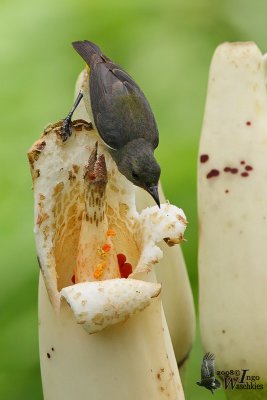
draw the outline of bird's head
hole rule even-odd
[[[160,168],[154,156],[152,147],[145,139],[135,139],[124,146],[112,155],[115,160],[119,170],[125,177],[135,185],[145,189],[153,198],[160,208],[160,204],[158,192],[158,185],[160,174]]]

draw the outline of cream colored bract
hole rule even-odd
[[[94,332],[129,317],[150,304],[150,298],[160,294],[160,285],[150,282],[145,283],[134,279],[129,280],[124,279],[119,282],[121,278],[117,255],[124,254],[132,268],[131,278],[135,278],[139,273],[148,271],[164,256],[157,243],[165,238],[172,243],[180,243],[183,239],[183,234],[187,223],[183,211],[168,203],[162,204],[160,209],[156,206],[145,209],[139,215],[135,206],[135,188],[118,170],[107,150],[90,124],[82,120],[73,121],[73,133],[67,142],[63,143],[60,136],[61,122],[48,127],[39,141],[35,143],[29,152],[33,182],[35,205],[35,234],[39,263],[51,301],[56,310],[60,310],[61,294],[69,301],[79,324],[84,319],[83,327],[89,332]],[[96,325],[94,321],[95,314],[91,309],[90,292],[95,290],[94,281],[100,281],[104,292],[98,291],[98,314],[105,315],[105,323]],[[77,291],[74,283],[79,284],[84,283],[83,292],[88,290],[86,306],[77,312],[79,299],[69,295]],[[112,289],[114,293],[107,299],[110,306],[108,312],[104,296]],[[125,308],[125,297],[119,296],[125,290],[129,305]],[[120,316],[120,307],[123,311]]]

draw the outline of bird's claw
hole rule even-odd
[[[71,136],[72,132],[72,124],[71,119],[73,115],[74,112],[78,106],[80,102],[83,97],[83,93],[80,89],[80,91],[77,97],[71,110],[63,121],[61,132],[62,141],[64,142]]]
[[[63,142],[67,141],[67,139],[71,136],[72,132],[72,125],[71,118],[67,117],[63,120],[63,123],[61,129],[61,134],[62,140]]]

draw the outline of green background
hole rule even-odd
[[[99,44],[107,55],[120,64],[134,77],[148,97],[155,114],[160,132],[160,145],[156,155],[162,167],[162,181],[168,200],[183,208],[190,222],[186,235],[188,241],[183,248],[197,306],[197,229],[196,182],[197,150],[204,108],[209,65],[213,52],[218,44],[225,41],[255,41],[264,52],[267,48],[266,16],[267,12],[267,2],[258,0],[199,1],[195,0],[134,0],[63,1],[47,0],[0,0],[0,85],[1,124],[0,165],[1,176],[0,189],[1,280],[0,295],[0,341],[1,345],[0,366],[0,398],[9,400],[18,399],[42,399],[38,354],[37,317],[37,288],[38,274],[33,233],[33,202],[29,169],[25,152],[39,136],[44,126],[65,116],[72,104],[74,81],[84,64],[69,44],[74,40],[89,39]],[[188,382],[186,387],[187,399],[210,399],[212,394],[194,383],[198,380],[202,353],[199,334],[190,360]],[[215,393],[217,399],[224,399],[222,390]]]

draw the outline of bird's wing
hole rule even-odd
[[[104,61],[90,64],[90,92],[91,106],[95,124],[101,137],[107,145],[115,149],[119,149],[133,139],[142,138],[151,144],[155,149],[158,144],[158,131],[154,116],[148,102],[140,89],[130,76],[117,65],[111,62],[102,60]]]
[[[215,379],[215,357],[214,355],[210,353],[206,353],[204,357],[203,356],[203,360],[201,368],[201,380],[210,379],[208,378]]]

